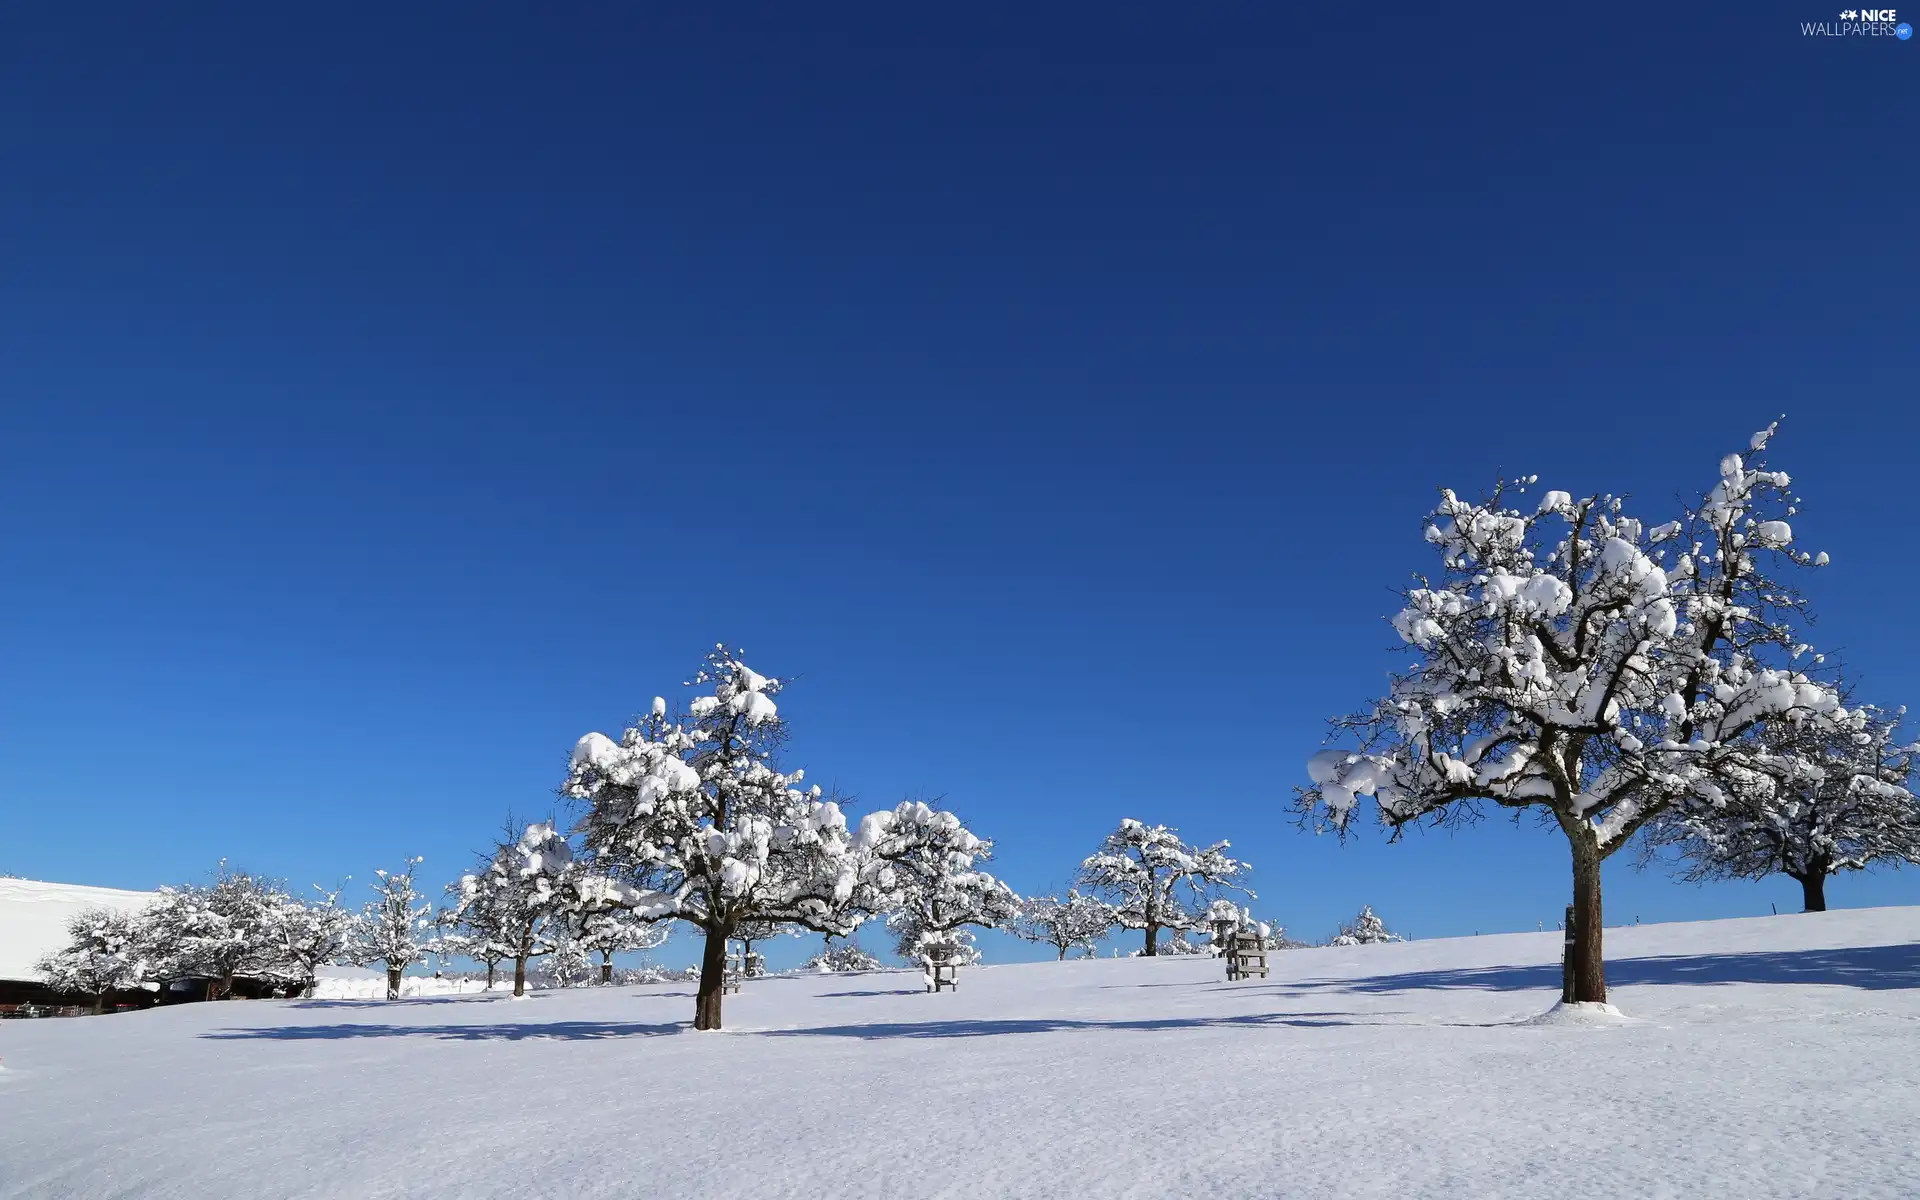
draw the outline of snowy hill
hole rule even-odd
[[[140,909],[155,898],[155,893],[130,891],[0,877],[0,979],[37,980],[39,976],[33,965],[40,957],[67,944],[67,920],[87,908],[106,907],[130,910]]]
[[[726,1032],[694,1034],[686,985],[397,1001],[259,1001],[188,1005],[108,1017],[0,1024],[0,1198],[374,1197],[929,1196],[1910,1197],[1920,1193],[1920,907],[1608,930],[1614,1000],[1633,1020],[1615,1026],[1535,1021],[1557,998],[1559,934],[1530,934],[1278,953],[1272,978],[1227,985],[1217,962],[1190,958],[1030,964],[968,970],[959,992],[930,996],[905,972],[757,980],[726,1002]]]

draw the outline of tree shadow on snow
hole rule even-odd
[[[418,1026],[361,1024],[235,1028],[208,1032],[200,1036],[216,1040],[278,1040],[282,1041],[339,1040],[397,1037],[419,1037],[446,1040],[481,1041],[557,1040],[568,1041],[605,1040],[680,1033],[689,1023],[647,1024],[578,1021],[522,1024],[423,1025]]]
[[[1920,944],[1799,951],[1764,951],[1619,959],[1606,962],[1606,976],[1609,987],[1720,984],[1821,984],[1847,986],[1867,990],[1888,990],[1920,987]],[[1505,966],[1412,972],[1355,979],[1308,980],[1274,985],[1270,989],[1292,995],[1324,994],[1329,991],[1380,993],[1428,989],[1532,990],[1560,988],[1563,972],[1558,964],[1527,966]]]
[[[754,1036],[783,1037],[842,1037],[868,1040],[902,1038],[953,1038],[1077,1031],[1156,1031],[1226,1027],[1284,1026],[1315,1028],[1360,1025],[1397,1025],[1403,1022],[1366,1019],[1397,1014],[1380,1012],[1368,1013],[1327,1012],[1323,1013],[1288,1013],[1111,1020],[1064,1018],[984,1019],[939,1020],[916,1023],[877,1023],[745,1031]]]
[[[913,995],[924,994],[925,987],[861,990],[824,993],[818,994],[822,998],[859,997],[897,995]]]

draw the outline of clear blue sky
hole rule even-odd
[[[1916,163],[1920,43],[1802,38],[1797,23],[1835,15],[1814,3],[1591,10],[1263,5],[686,7],[327,6],[291,23],[252,7],[11,7],[0,22],[0,812],[0,871],[136,888],[201,876],[218,857],[304,885],[422,855],[435,884],[459,873],[508,812],[544,816],[573,740],[641,709],[723,638],[792,687],[793,762],[877,805],[940,795],[1001,847],[1001,872],[1023,892],[1059,883],[1121,815],[1228,839],[1258,865],[1259,912],[1318,938],[1366,901],[1418,936],[1550,925],[1570,885],[1558,837],[1491,821],[1471,833],[1337,843],[1294,831],[1284,808],[1328,717],[1374,695],[1390,660],[1392,588],[1430,561],[1418,527],[1438,484],[1477,490],[1501,473],[1540,472],[1543,486],[1633,493],[1651,518],[1774,415],[1789,413],[1773,459],[1802,482],[1804,541],[1835,560],[1813,583],[1822,647],[1843,650],[1876,700],[1920,703],[1915,641]],[[1623,857],[1608,868],[1611,918],[1681,919],[1797,906],[1792,882],[1700,888],[1636,874]],[[1834,904],[1920,903],[1920,871],[1835,882]]]

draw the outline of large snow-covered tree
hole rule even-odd
[[[462,909],[476,909],[476,922],[485,921],[515,964],[514,996],[525,995],[528,964],[571,937],[570,925],[581,905],[571,844],[549,823],[534,823],[515,837],[511,826],[483,868],[461,878]]]
[[[1396,831],[1423,818],[1441,822],[1470,819],[1482,802],[1543,813],[1565,836],[1572,857],[1575,927],[1573,1000],[1605,1002],[1600,864],[1678,800],[1714,797],[1760,768],[1766,728],[1778,722],[1831,722],[1842,710],[1836,690],[1810,675],[1799,596],[1773,573],[1776,567],[1824,564],[1825,558],[1796,549],[1790,478],[1740,454],[1729,454],[1706,496],[1657,527],[1627,515],[1618,497],[1551,490],[1526,505],[1518,497],[1533,478],[1498,487],[1486,501],[1466,501],[1445,490],[1424,534],[1440,556],[1437,576],[1417,579],[1393,623],[1414,661],[1392,677],[1387,696],[1334,725],[1334,738],[1349,744],[1314,755],[1297,802],[1303,814],[1322,813],[1344,831],[1361,795],[1373,797],[1382,820]],[[1757,461],[1775,430],[1754,434],[1748,450]]]
[[[616,872],[631,886],[625,902],[644,916],[674,916],[701,931],[704,941],[694,1023],[697,1030],[720,1029],[728,941],[744,921],[792,923],[822,933],[848,933],[861,919],[851,903],[859,875],[844,814],[815,787],[802,788],[803,773],[779,770],[775,760],[787,730],[774,699],[783,684],[750,669],[740,656],[719,645],[688,684],[698,691],[682,714],[670,718],[664,698],[617,740],[590,732],[576,745],[564,791],[587,805],[579,829],[597,870]]]
[[[928,967],[939,961],[967,965],[979,959],[972,928],[1005,928],[1020,914],[1020,900],[1010,887],[978,866],[992,859],[992,842],[972,834],[954,813],[909,800],[888,811],[872,813],[862,820],[853,842],[861,863],[861,905],[888,914],[887,922],[900,956]]]
[[[364,907],[354,932],[354,954],[362,964],[382,964],[387,971],[387,1000],[399,999],[404,968],[423,961],[432,932],[431,905],[416,887],[415,873],[422,859],[417,857],[406,860],[404,871],[376,870],[372,887],[377,896]]]
[[[94,1013],[102,1012],[108,993],[136,987],[146,980],[147,958],[136,914],[110,907],[94,907],[75,914],[67,923],[68,944],[38,960],[36,967],[50,988],[92,996]]]
[[[142,912],[137,923],[148,962],[157,980],[163,981],[199,975],[209,980],[209,999],[231,997],[236,977],[285,978],[288,973],[274,929],[274,917],[285,894],[272,882],[220,864],[213,884],[161,889],[157,899]]]
[[[1051,895],[1025,898],[1009,931],[1024,940],[1049,945],[1056,949],[1058,960],[1065,960],[1070,949],[1083,948],[1090,957],[1094,954],[1098,941],[1112,931],[1116,920],[1111,907],[1097,899],[1071,889],[1065,898]]]
[[[1171,827],[1149,826],[1129,817],[1104,839],[1097,853],[1082,862],[1079,887],[1108,903],[1118,926],[1144,932],[1143,955],[1154,956],[1161,950],[1159,935],[1163,930],[1181,935],[1205,925],[1210,901],[1224,888],[1252,894],[1235,882],[1250,866],[1225,854],[1231,845],[1224,840],[1203,848],[1186,844]]]
[[[1753,773],[1733,773],[1721,783],[1718,795],[1677,805],[1651,827],[1648,858],[1667,848],[1678,852],[1683,877],[1695,881],[1787,875],[1801,884],[1805,912],[1826,910],[1825,881],[1833,875],[1878,863],[1920,863],[1920,806],[1911,787],[1920,744],[1900,742],[1899,728],[1904,712],[1861,706],[1830,723],[1774,723],[1759,740],[1767,753],[1756,757]]]

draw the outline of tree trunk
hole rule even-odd
[[[400,996],[402,969],[393,967],[390,965],[387,970],[387,991],[386,1000],[398,1000]]]
[[[317,989],[317,977],[309,976],[304,982],[301,993],[302,999],[312,999]]]
[[[603,959],[600,972],[600,981],[602,985],[610,985],[613,981],[612,951],[602,951]]]
[[[1827,875],[1825,870],[1817,867],[1799,878],[1803,891],[1803,912],[1825,912],[1827,907],[1824,892]]]
[[[490,992],[495,984],[497,961],[490,960],[486,964],[487,971],[486,976],[486,990]]]
[[[1157,938],[1160,926],[1149,918],[1145,926],[1145,940],[1143,952],[1145,956],[1152,957],[1157,956]]]
[[[1572,850],[1574,885],[1573,903],[1575,924],[1573,949],[1574,1001],[1605,1003],[1607,996],[1604,967],[1601,874],[1602,861],[1596,835],[1589,824],[1581,821],[1566,829]]]
[[[233,993],[233,974],[229,972],[222,975],[217,982],[218,995],[212,998],[220,1000],[226,1000],[231,998]]]
[[[515,957],[514,988],[513,995],[517,997],[524,996],[525,992],[527,957]]]
[[[728,940],[725,929],[707,928],[697,994],[694,1026],[695,1030],[718,1030],[722,1028],[722,1002]]]
[[[96,994],[92,1009],[93,1014],[98,1015],[104,1012],[106,993],[103,991]]]
[[[1061,946],[1058,949],[1058,956],[1057,961],[1065,961],[1069,947]]]

